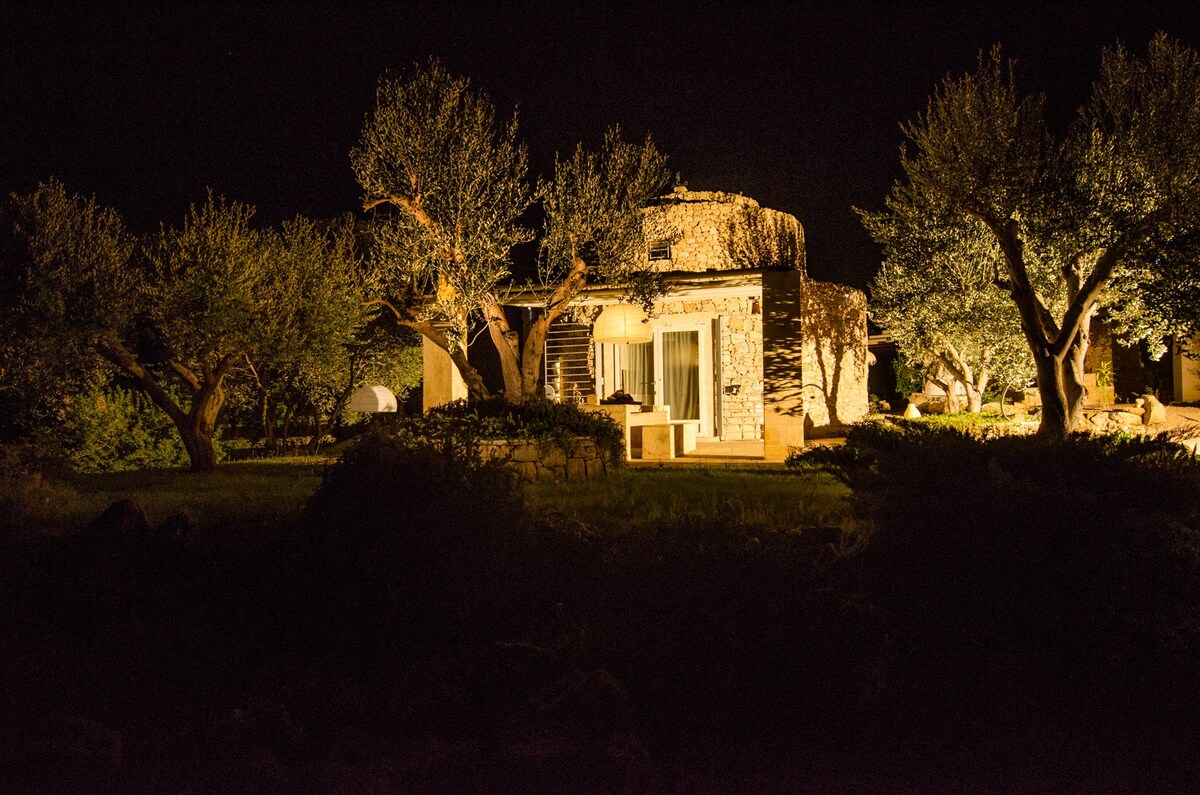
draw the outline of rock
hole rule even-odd
[[[992,413],[997,414],[1001,413],[1001,405],[997,402],[988,402],[990,403],[983,404],[980,409],[982,413]]]
[[[511,460],[515,462],[526,463],[539,461],[542,457],[536,445],[532,443],[526,443],[519,446],[514,446],[513,452]]]
[[[909,395],[908,398],[908,403],[922,410],[930,401],[930,397],[920,391]]]
[[[1141,415],[1131,412],[1122,410],[1109,413],[1110,420],[1120,425],[1127,426],[1139,425],[1142,421]]]
[[[923,413],[928,414],[943,414],[947,413],[947,406],[943,398],[931,398],[922,408]]]
[[[906,408],[903,415],[904,419],[915,419],[921,417],[921,412],[914,403],[910,402]]]
[[[114,503],[88,525],[84,534],[97,542],[110,544],[116,542],[129,546],[136,546],[145,542],[151,534],[151,528],[145,513],[140,504],[131,499],[122,499]]]
[[[1153,395],[1147,395],[1140,399],[1140,403],[1145,410],[1142,417],[1143,424],[1148,426],[1153,425],[1159,425],[1165,423],[1167,418],[1165,406]]]

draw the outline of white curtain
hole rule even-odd
[[[697,331],[681,331],[677,332],[664,332],[662,336],[664,391],[664,402],[670,406],[671,419],[699,419],[699,336]]]
[[[620,346],[620,373],[619,386],[645,406],[655,404],[654,390],[653,343],[642,344],[624,344]]]

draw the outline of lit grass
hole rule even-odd
[[[606,477],[574,480],[557,484],[545,481],[527,486],[528,505],[533,512],[557,514],[596,532],[617,534],[658,525],[719,520],[783,530],[840,525],[848,514],[849,488],[824,472],[795,473],[777,470],[699,469],[622,469]],[[153,524],[173,514],[184,514],[205,538],[235,537],[248,541],[270,538],[275,530],[298,518],[306,501],[317,489],[326,460],[272,459],[225,464],[209,474],[162,470],[73,476],[67,479],[22,484],[20,494],[8,494],[18,505],[23,532],[56,535],[80,530],[116,500],[131,498],[140,504]]]
[[[224,464],[211,473],[195,473],[177,470],[158,470],[70,476],[66,479],[22,484],[19,496],[26,530],[49,534],[69,533],[83,528],[113,502],[128,498],[140,503],[151,523],[157,523],[174,513],[186,516],[201,534],[211,537],[233,532],[241,535],[259,530],[268,531],[298,518],[305,501],[316,491],[326,459],[271,459]]]
[[[624,469],[605,477],[573,480],[555,484],[545,481],[529,485],[527,495],[531,510],[559,514],[594,531],[615,534],[666,524],[720,520],[784,530],[840,525],[848,516],[850,489],[825,472],[801,473],[753,469]]]

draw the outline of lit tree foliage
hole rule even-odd
[[[250,227],[253,208],[210,195],[202,206],[192,206],[181,228],[166,228],[147,246],[148,272],[142,290],[147,299],[137,323],[122,334],[117,329],[95,341],[98,353],[129,376],[174,421],[184,441],[194,471],[209,471],[215,467],[214,435],[217,419],[225,400],[225,380],[267,337],[274,314],[280,310],[280,296],[272,292],[270,252],[266,236]],[[185,397],[179,402],[165,384],[170,377]]]
[[[284,444],[293,429],[306,428],[313,450],[342,414],[354,389],[370,376],[384,377],[383,383],[402,394],[415,378],[411,364],[414,346],[410,339],[406,346],[393,334],[367,333],[368,324],[379,310],[364,305],[353,274],[357,260],[357,231],[353,219],[347,217],[332,223],[318,223],[299,217],[278,229],[263,232],[272,265],[264,275],[264,290],[273,296],[274,312],[263,320],[262,341],[244,360],[254,387],[256,411],[268,449],[278,447],[277,430],[282,433]],[[384,364],[403,359],[411,362],[407,372],[391,370]]]
[[[537,193],[546,215],[541,244],[539,276],[547,297],[527,330],[523,344],[505,316],[497,291],[484,296],[481,305],[503,369],[506,398],[514,400],[537,396],[545,343],[550,328],[591,280],[624,289],[631,299],[647,306],[663,287],[649,272],[647,256],[648,232],[643,210],[649,200],[659,195],[667,183],[666,157],[660,154],[648,136],[641,145],[623,142],[618,128],[609,129],[599,152],[588,152],[579,144],[570,159],[557,161],[553,179],[540,181]]]
[[[1151,41],[1144,61],[1119,46],[1105,53],[1092,97],[1067,135],[1057,143],[1044,124],[1041,97],[1021,97],[997,47],[972,75],[946,79],[933,96],[924,115],[904,128],[913,148],[901,155],[906,179],[895,186],[887,209],[897,224],[909,225],[918,236],[926,218],[945,216],[988,235],[996,243],[1004,266],[997,281],[1018,309],[1022,333],[1034,360],[1043,408],[1040,433],[1054,438],[1067,434],[1081,418],[1084,362],[1091,318],[1104,301],[1110,303],[1126,340],[1195,325],[1196,308],[1160,300],[1174,290],[1196,284],[1195,250],[1200,211],[1200,64],[1195,53],[1160,34]],[[1138,295],[1144,300],[1115,306],[1119,299]],[[1041,287],[1049,278],[1057,289],[1049,294]]]
[[[502,363],[506,399],[517,400],[536,395],[547,332],[591,279],[623,287],[633,299],[646,303],[662,286],[648,274],[642,209],[666,184],[665,160],[648,138],[641,146],[624,142],[615,128],[609,131],[599,152],[591,153],[578,146],[571,159],[557,161],[554,178],[540,182],[536,194],[544,209],[545,223],[540,249],[539,276],[547,299],[522,340],[503,312],[503,292],[510,283],[510,251],[533,236],[517,222],[532,202],[526,182],[526,153],[516,140],[516,120],[498,130],[490,101],[434,62],[407,81],[389,77],[381,81],[374,110],[350,159],[365,194],[364,209],[389,208],[374,227],[375,246],[364,281],[372,302],[388,307],[402,325],[415,329],[450,354],[474,399],[488,394],[482,379],[467,360],[466,348],[473,318],[483,316]]]
[[[36,429],[56,422],[64,403],[87,386],[102,380],[104,368],[95,357],[93,343],[98,337],[128,327],[142,304],[138,274],[127,266],[137,244],[117,214],[92,200],[68,195],[62,184],[51,180],[27,196],[12,196],[3,210],[0,259],[0,391],[7,436],[29,437]]]
[[[43,401],[59,401],[96,380],[83,377],[104,363],[126,383],[140,389],[175,425],[194,470],[211,470],[215,464],[214,433],[230,379],[244,369],[259,368],[273,377],[272,387],[318,390],[322,370],[341,368],[351,353],[347,347],[369,314],[352,288],[349,262],[340,239],[299,218],[279,232],[251,228],[252,208],[209,196],[204,204],[191,208],[181,228],[166,228],[142,247],[128,234],[116,213],[68,193],[60,183],[50,182],[26,197],[13,197],[6,237],[3,278],[10,288],[0,320],[13,335],[7,338],[8,361],[24,361],[19,372],[5,368],[3,384],[63,391],[37,393]],[[37,377],[40,368],[55,368],[60,377]]]
[[[1021,332],[1018,315],[1008,296],[995,283],[1003,267],[996,242],[975,224],[955,224],[953,218],[928,219],[916,230],[909,215],[861,212],[864,224],[884,249],[883,266],[871,285],[873,319],[891,334],[905,360],[922,368],[927,375],[946,390],[950,410],[957,410],[956,382],[964,385],[969,412],[981,410],[983,394],[991,383],[1006,389],[1022,385],[1033,376],[1033,363]]]
[[[530,203],[525,148],[516,141],[516,116],[504,128],[497,128],[494,108],[486,96],[471,90],[468,81],[451,77],[438,62],[432,62],[409,80],[386,77],[379,82],[374,110],[366,120],[359,145],[350,152],[354,172],[365,193],[364,209],[380,208],[374,232],[375,244],[364,281],[371,301],[389,308],[400,323],[417,331],[448,352],[460,371],[473,398],[488,393],[480,375],[466,360],[471,317],[509,275],[511,247],[531,239],[531,233],[517,222]]]

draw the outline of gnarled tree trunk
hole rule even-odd
[[[224,372],[219,376],[215,373],[210,374],[206,371],[206,378],[199,390],[193,393],[190,409],[183,423],[176,419],[176,424],[189,456],[191,470],[195,472],[209,472],[214,470],[216,465],[216,453],[214,445],[214,434],[216,421],[225,398],[222,386]]]
[[[457,368],[467,388],[469,400],[474,401],[485,399],[490,396],[480,373],[469,361],[465,349],[456,345],[452,345],[444,333],[432,322],[425,320],[418,320],[404,305],[397,305],[383,299],[374,299],[363,304],[368,306],[380,305],[389,309],[399,324],[414,329],[444,350]]]
[[[500,358],[505,385],[505,399],[511,403],[540,396],[539,388],[546,341],[552,324],[562,316],[585,282],[587,266],[583,258],[576,255],[568,275],[549,297],[541,314],[536,316],[527,331],[524,343],[520,342],[518,333],[510,325],[501,305],[493,299],[480,306],[488,324],[489,333]]]
[[[963,384],[967,400],[967,410],[971,413],[979,413],[982,408],[982,397],[989,380],[988,364],[989,356],[985,353],[980,370],[976,374],[961,353],[953,345],[946,345],[945,350],[938,354],[938,359],[949,374],[953,387],[953,381]],[[948,400],[947,406],[954,405],[953,412],[958,410],[957,396],[952,400]]]
[[[164,413],[170,417],[178,431],[188,454],[192,471],[207,472],[215,470],[216,458],[213,437],[217,417],[224,401],[223,380],[231,365],[233,357],[225,356],[213,366],[211,362],[202,362],[200,376],[178,361],[168,361],[169,365],[191,393],[191,402],[188,412],[182,409],[153,373],[138,361],[125,347],[115,340],[99,340],[95,345],[96,351],[112,364],[132,377],[138,385]]]
[[[1087,329],[1089,322],[1085,320],[1080,331],[1062,356],[1058,357],[1047,351],[1040,352],[1034,357],[1037,370],[1038,389],[1042,405],[1042,416],[1038,434],[1050,438],[1062,438],[1075,429],[1083,418],[1082,410],[1084,393],[1083,379],[1084,361],[1087,349]]]

